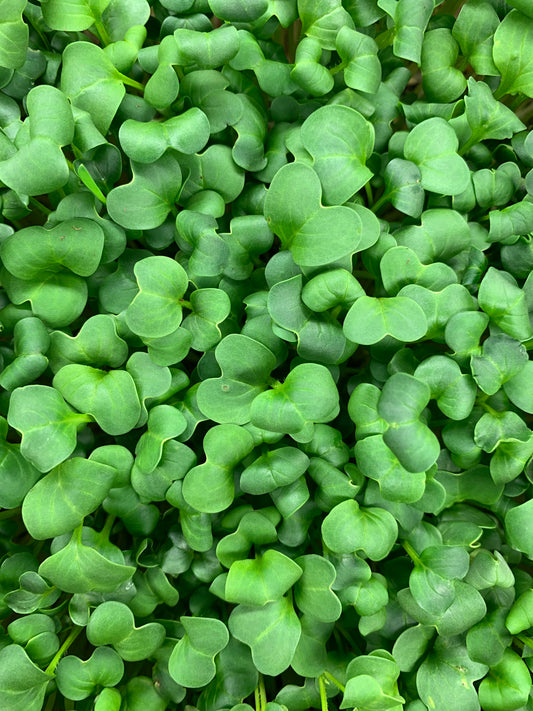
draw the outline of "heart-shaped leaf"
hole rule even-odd
[[[83,662],[78,656],[70,655],[61,659],[56,669],[56,682],[61,693],[67,698],[73,700],[79,700],[87,698],[97,686],[112,687],[119,683],[124,673],[124,664],[118,654],[109,647],[97,647],[88,659]]]
[[[322,535],[327,546],[336,553],[352,553],[361,549],[372,560],[381,560],[387,556],[395,542],[397,533],[397,525],[395,520],[389,512],[381,508],[362,508],[352,499],[336,505],[325,518],[322,525]]]
[[[335,418],[339,410],[339,395],[331,374],[325,366],[312,363],[305,363],[297,366],[291,371],[283,383],[279,383],[270,390],[257,395],[251,405],[251,422],[256,426],[282,433],[297,434],[314,423],[328,422]]]
[[[289,598],[284,597],[280,600],[270,602],[261,607],[237,606],[230,614],[228,624],[231,634],[236,638],[250,647],[255,666],[261,673],[276,676],[288,668],[293,658],[295,650],[301,635],[301,625]]]
[[[69,403],[78,410],[90,414],[103,430],[109,434],[117,435],[126,433],[136,426],[141,410],[138,396],[133,379],[127,371],[121,370],[104,371],[84,365],[70,364],[60,369],[53,379],[54,386],[65,399]]]
[[[404,342],[416,341],[424,336],[427,331],[427,319],[422,309],[414,300],[399,296],[384,298],[372,297],[364,295],[357,299],[348,312],[344,321],[343,330],[347,338],[356,343],[367,345],[377,343],[388,335]]]
[[[98,223],[83,218],[63,222],[49,230],[39,226],[28,227],[20,230],[2,243],[1,257],[4,265],[12,275],[21,279],[30,280],[40,276],[44,272],[55,272],[65,268],[80,276],[87,277],[94,273],[99,265],[104,244],[104,235]]]
[[[22,438],[20,449],[22,455],[41,472],[48,471],[68,457],[75,450],[78,428],[92,419],[87,415],[75,413],[65,402],[57,390],[43,385],[29,385],[15,390],[11,396],[7,420],[10,425],[21,432]]]
[[[458,140],[453,128],[443,119],[439,117],[433,117],[418,124],[412,129],[407,137],[404,148],[405,158],[418,166],[421,172],[421,185],[426,190],[440,194],[455,195],[464,191],[469,183],[470,175],[466,162],[457,154]]]
[[[75,457],[57,466],[35,484],[26,497],[23,504],[23,516],[26,527],[35,539],[44,539],[70,532],[80,524],[85,516],[93,512],[102,502],[112,486],[115,478],[115,469],[105,464],[90,460]]]
[[[344,203],[372,177],[372,173],[366,166],[366,161],[372,152],[374,143],[374,131],[372,125],[359,113],[353,109],[342,106],[327,106],[314,111],[302,125],[301,136],[303,144],[314,160],[313,166],[322,184],[323,198],[326,203],[335,205]]]
[[[321,203],[322,189],[320,179],[315,171],[310,166],[298,162],[282,167],[276,174],[269,188],[264,206],[264,213],[270,228],[280,238],[283,248],[290,250],[295,262],[301,266],[319,266],[330,263],[357,251],[361,236],[361,220],[354,211],[342,206],[323,207]],[[333,245],[328,237],[333,229],[338,236]]]
[[[183,616],[179,619],[185,630],[185,634],[174,647],[169,659],[169,673],[175,681],[185,687],[194,688],[202,687],[209,683],[216,673],[214,658],[229,643],[229,633],[224,623],[217,619],[205,617],[187,617]]]
[[[238,560],[232,563],[226,580],[225,597],[227,601],[252,606],[261,606],[273,601],[281,599],[283,596],[302,575],[302,570],[300,566],[289,558],[276,550],[271,549],[254,559]]]
[[[107,197],[107,207],[109,214],[115,222],[128,229],[153,229],[162,225],[173,207],[182,183],[180,164],[174,154],[166,153],[156,161],[149,163],[141,163],[131,162],[133,177],[131,182],[114,188]]]

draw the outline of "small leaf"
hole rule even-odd
[[[268,603],[261,607],[250,607],[242,605],[237,606],[230,614],[228,624],[231,634],[236,638],[250,647],[254,663],[259,672],[273,676],[279,675],[291,664],[301,633],[301,625],[289,598],[285,597],[280,600]]]
[[[412,129],[407,137],[404,148],[405,158],[416,164],[421,172],[421,184],[424,189],[440,194],[455,195],[464,191],[469,183],[470,175],[466,162],[457,154],[458,140],[453,128],[443,118],[435,117],[421,122]]]
[[[185,634],[173,649],[169,659],[168,666],[170,675],[177,683],[189,688],[196,688],[204,686],[212,680],[216,672],[214,658],[228,644],[229,636],[227,628],[221,620],[204,617],[187,617],[183,616],[179,619],[185,630]]]
[[[179,327],[182,319],[182,307],[180,303],[188,284],[188,277],[183,267],[171,258],[163,256],[153,256],[137,261],[134,267],[134,271],[139,288],[139,292],[126,310],[126,320],[130,329],[142,337],[151,338],[160,338],[169,335]]]
[[[97,509],[113,485],[115,474],[114,468],[95,461],[75,457],[57,466],[38,482],[34,486],[27,495],[23,504],[23,518],[25,525],[32,536],[40,540],[60,535],[71,531],[82,523],[83,518]]]
[[[11,397],[7,419],[10,425],[21,432],[22,438],[20,449],[22,455],[41,472],[48,471],[68,457],[76,448],[78,428],[90,420],[88,416],[75,413],[65,402],[57,390],[43,385],[29,385],[15,390]]]
[[[302,568],[288,557],[277,551],[271,549],[254,559],[238,560],[232,563],[226,580],[225,597],[227,601],[244,605],[259,606],[281,599],[289,589],[302,576]]]

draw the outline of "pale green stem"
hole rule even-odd
[[[375,213],[377,213],[380,208],[388,201],[389,201],[389,195],[385,193],[372,205],[371,210]]]
[[[330,672],[326,670],[324,673],[325,678],[326,678],[332,683],[343,693],[345,692],[345,686],[334,677]]]
[[[260,705],[261,711],[265,711],[264,710],[267,704],[267,699],[265,686],[264,681],[262,674],[259,674],[259,687]]]
[[[79,635],[83,629],[83,627],[75,627],[70,633],[61,646],[45,670],[45,673],[51,676],[54,674],[56,667],[64,653],[66,652],[76,639]]]
[[[320,675],[318,680],[319,686],[321,705],[321,711],[328,711],[328,703],[326,689],[323,675]]]
[[[413,548],[409,542],[405,541],[402,544],[405,550],[416,565],[420,565],[421,563],[420,559],[414,548]]]
[[[35,198],[31,196],[30,195],[29,200],[30,204],[37,208],[40,211],[45,215],[47,216],[52,213],[52,210],[47,207],[40,202]]]

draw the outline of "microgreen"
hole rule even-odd
[[[533,9],[527,0],[0,0],[0,711],[400,711],[533,711],[533,362]]]

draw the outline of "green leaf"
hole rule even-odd
[[[505,625],[511,634],[515,635],[533,626],[533,589],[530,588],[522,593],[517,599],[509,611],[505,620]]]
[[[96,0],[100,3],[104,2],[105,8],[102,13],[102,22],[108,34],[111,41],[115,41],[122,40],[132,26],[144,25],[148,21],[150,14],[150,6],[146,0],[111,0]]]
[[[533,509],[533,501],[530,500],[510,509],[505,516],[505,528],[508,541],[512,547],[522,552],[528,557],[533,559],[532,528],[532,520],[531,513]]]
[[[519,341],[504,334],[490,336],[483,342],[481,353],[477,355],[472,354],[470,362],[472,374],[477,384],[486,394],[491,395],[495,394],[503,384],[508,382],[520,373],[527,366],[528,358],[526,349]]]
[[[267,347],[252,338],[239,334],[230,334],[220,341],[215,350],[215,356],[223,375],[218,378],[208,378],[202,381],[198,389],[198,405],[202,413],[208,418],[220,423],[244,424],[250,421],[250,410],[255,397],[265,389],[268,378],[276,363],[275,357]]]
[[[397,456],[386,444],[381,433],[363,438],[355,444],[354,453],[357,459],[357,464],[363,475],[378,482],[381,494],[385,500],[406,503],[413,503],[420,500],[425,492],[426,478],[424,470],[416,472],[408,471],[400,462]]]
[[[414,376],[428,385],[431,391],[431,398],[436,400],[438,407],[445,416],[453,420],[463,420],[469,416],[474,406],[477,394],[477,390],[472,377],[462,373],[458,364],[447,356],[434,355],[424,360],[415,370]]]
[[[259,672],[273,676],[279,675],[291,664],[301,633],[301,625],[289,598],[285,597],[280,600],[270,602],[261,607],[237,606],[230,614],[228,624],[231,634],[236,638],[250,647],[254,663]]]
[[[185,477],[183,484],[183,495],[187,503],[198,511],[213,513],[224,510],[230,505],[234,497],[234,482],[233,471],[236,465],[248,454],[252,451],[254,444],[252,436],[243,428],[233,424],[224,424],[210,428],[204,439],[203,447],[206,457],[206,462],[191,469]]]
[[[89,416],[76,413],[67,405],[57,390],[44,385],[29,385],[15,390],[11,396],[7,419],[9,424],[23,434],[19,452],[40,472],[47,472],[66,459],[74,451],[77,441],[77,431],[84,424],[90,420]]]
[[[116,69],[107,55],[99,46],[90,42],[81,41],[68,44],[63,53],[61,80],[61,90],[74,106],[89,113],[97,129],[105,136],[112,121],[125,94],[125,88],[123,82],[123,75]],[[79,66],[85,67],[85,71],[79,72]]]
[[[468,145],[487,139],[500,139],[511,138],[513,134],[522,130],[524,125],[513,111],[495,99],[486,83],[475,81],[471,76],[468,80],[468,94],[465,98],[465,112],[468,124],[471,130],[471,135],[468,140]]]
[[[533,98],[533,19],[524,15],[516,10],[511,10],[500,23],[494,35],[494,43],[493,54],[494,62],[501,75],[502,79],[496,93],[498,99],[505,94],[521,93]]]
[[[426,190],[440,194],[451,195],[457,195],[465,190],[470,180],[470,174],[466,162],[457,154],[458,140],[453,128],[443,119],[439,117],[434,117],[421,122],[412,129],[407,137],[404,148],[405,158],[416,164],[421,172],[421,185]]]
[[[20,445],[13,444],[6,441],[7,423],[5,419],[1,417],[0,422],[0,507],[7,509],[14,508],[20,505],[27,493],[40,477],[40,473],[20,452]]]
[[[478,299],[480,307],[499,328],[514,339],[522,341],[532,337],[533,331],[529,319],[525,293],[520,289],[511,275],[505,272],[490,266],[479,287]]]
[[[388,335],[404,342],[416,341],[424,336],[427,330],[427,320],[421,307],[411,299],[397,296],[384,298],[372,297],[364,295],[357,299],[348,312],[344,321],[343,330],[347,338],[355,343],[366,345],[377,343]]]
[[[54,30],[73,31],[83,31],[89,29],[104,10],[109,3],[109,0],[42,0],[42,10],[44,19],[47,25]]]
[[[167,149],[171,148],[186,154],[192,154],[201,151],[205,146],[209,138],[209,122],[204,112],[194,107],[181,114],[162,122],[144,122],[128,119],[121,124],[119,135],[120,144],[128,157],[135,162],[146,164],[152,163],[159,159]]]
[[[504,709],[519,708],[527,703],[531,687],[531,677],[530,672],[524,661],[512,649],[506,649],[500,662],[491,667],[488,675],[481,682],[478,690],[480,703],[485,711],[503,711]]]
[[[44,273],[32,280],[17,279],[3,268],[2,273],[2,283],[12,303],[19,304],[29,301],[34,315],[40,318],[50,327],[57,328],[67,326],[77,319],[82,313],[86,305],[88,296],[88,290],[86,282],[78,276],[67,272],[52,273]]]
[[[500,20],[494,6],[485,0],[469,0],[468,3],[463,4],[452,29],[453,36],[460,45],[462,55],[467,58],[477,74],[496,76],[499,72],[494,64],[492,52],[494,32],[499,25]]]
[[[128,349],[126,342],[118,336],[116,319],[111,315],[105,314],[98,314],[87,319],[76,336],[70,336],[59,330],[50,333],[50,347],[48,354],[51,369],[55,373],[65,365],[76,363],[98,367],[118,368],[127,359]]]
[[[310,461],[308,456],[300,450],[293,447],[280,447],[267,452],[259,457],[244,469],[240,477],[240,487],[244,492],[256,495],[269,493],[280,487],[286,486],[295,482],[307,471]]]
[[[196,688],[204,686],[212,680],[216,672],[214,660],[215,656],[226,647],[229,641],[229,633],[224,623],[217,619],[204,617],[189,617],[181,616],[180,621],[185,630],[185,635],[181,638],[172,651],[168,664],[169,672],[171,676],[177,683],[189,688]]]
[[[434,8],[433,0],[425,0],[414,5],[408,0],[378,0],[378,6],[387,12],[394,21],[394,34],[393,51],[396,56],[418,63],[420,62],[422,44],[425,30]]]
[[[342,607],[337,595],[333,592],[332,588],[336,575],[335,567],[326,559],[316,554],[310,554],[298,557],[295,561],[303,571],[295,586],[295,603],[303,613],[324,623],[330,623],[336,621],[341,615]]]
[[[44,672],[31,661],[23,648],[17,644],[4,646],[0,651],[0,703],[10,711],[41,711],[48,685],[52,677]]]
[[[123,555],[119,548],[103,539],[91,529],[84,529],[80,526],[74,531],[70,540],[61,548],[45,559],[39,567],[39,572],[61,590],[71,593],[112,592],[121,584],[130,580],[135,572],[135,567],[125,564]]]
[[[153,256],[137,261],[134,267],[134,271],[138,286],[139,292],[128,307],[125,315],[128,326],[133,332],[142,337],[149,338],[160,338],[169,335],[179,327],[182,319],[182,307],[180,302],[187,288],[188,282],[187,274],[181,265],[171,258],[163,256]]]
[[[100,262],[104,241],[104,235],[98,223],[82,218],[64,222],[49,230],[37,226],[21,229],[2,243],[1,257],[5,267],[16,277],[26,280],[34,279],[43,273],[60,271],[63,267],[85,278],[95,272]]]
[[[153,229],[163,224],[170,211],[174,209],[174,204],[182,183],[180,164],[173,154],[166,153],[150,164],[131,162],[133,177],[130,183],[113,188],[107,198],[107,209],[112,219],[120,225],[129,229]]]
[[[123,370],[104,371],[84,365],[70,364],[60,369],[53,379],[53,385],[66,401],[79,411],[89,413],[102,429],[109,434],[115,435],[124,434],[136,426],[141,410],[138,396],[133,379],[129,373]]]
[[[111,644],[124,661],[140,661],[149,657],[161,646],[166,635],[165,628],[158,622],[149,622],[139,627],[135,627],[135,619],[133,613],[127,605],[119,601],[111,600],[99,604],[91,614],[86,628],[87,640],[95,646]]]
[[[396,540],[397,532],[397,524],[392,515],[384,509],[375,507],[369,508],[360,507],[355,501],[349,500],[335,506],[324,519],[322,525],[322,535],[325,543],[334,553],[352,553],[361,549],[371,560],[381,560],[387,556]]]
[[[112,687],[119,683],[123,676],[124,668],[122,660],[115,651],[107,647],[97,647],[87,660],[83,661],[78,656],[70,655],[61,659],[56,669],[56,682],[62,695],[71,700],[79,700],[84,699],[91,695],[98,686]]]
[[[454,67],[459,53],[459,47],[450,30],[444,27],[426,32],[423,41],[421,57],[421,65],[424,93],[429,101],[444,102],[451,102],[457,99],[466,89],[466,79],[462,71]]]
[[[284,595],[302,575],[302,568],[288,557],[277,551],[271,549],[254,559],[238,560],[232,563],[227,577],[225,589],[225,597],[228,602],[251,606],[261,606],[273,601],[280,600]]]
[[[378,46],[374,39],[367,35],[353,30],[346,25],[338,31],[335,41],[337,51],[342,61],[341,67],[344,63],[344,79],[347,85],[353,89],[372,94],[377,92],[381,79],[382,70],[378,56]]]
[[[0,22],[0,67],[15,69],[22,67],[26,59],[26,52],[28,44],[28,27],[23,20],[22,14],[26,4],[25,0],[0,0],[0,15],[2,19]]]
[[[468,656],[466,648],[456,639],[447,640],[439,637],[433,650],[424,661],[417,672],[416,681],[417,690],[426,707],[440,711],[449,708],[450,704],[465,711],[478,711],[479,707],[478,695],[472,683],[484,676],[488,666],[471,661]]]
[[[220,289],[207,288],[193,291],[190,296],[190,303],[193,310],[184,320],[182,326],[192,334],[191,347],[196,350],[203,351],[211,350],[221,339],[222,335],[219,326],[230,314],[231,306],[230,300],[226,293]]]
[[[529,360],[518,374],[514,375],[509,381],[505,382],[503,388],[505,393],[510,400],[514,404],[526,413],[533,414],[533,387],[532,383],[533,369],[533,363]]]
[[[425,197],[425,193],[421,183],[421,171],[415,163],[399,158],[394,158],[388,163],[384,174],[386,194],[396,209],[412,217],[419,217],[423,209]]]
[[[344,203],[372,177],[372,173],[365,164],[373,149],[374,141],[374,131],[372,125],[358,112],[346,106],[324,106],[313,112],[303,124],[301,130],[301,137],[304,146],[314,159],[313,167],[321,181],[323,198],[326,203],[335,205]]]
[[[324,49],[335,49],[335,38],[339,30],[344,26],[353,27],[353,22],[351,17],[341,4],[341,0],[328,0],[327,4],[322,3],[318,0],[300,0],[298,4],[298,11],[302,24],[302,33],[311,37],[316,38]]]
[[[99,507],[113,485],[115,474],[114,468],[96,461],[75,457],[57,466],[43,478],[37,482],[27,495],[23,504],[23,519],[26,527],[33,537],[40,540],[68,533],[81,524],[84,517],[93,512]]]
[[[283,248],[290,250],[295,262],[300,266],[319,266],[333,262],[356,251],[361,238],[361,220],[353,210],[343,206],[323,207],[321,203],[322,190],[320,178],[310,166],[297,162],[282,167],[276,174],[269,188],[264,204],[265,216],[271,230],[280,238]],[[338,236],[333,245],[327,237],[333,229]]]
[[[305,363],[296,366],[288,375],[283,383],[276,384],[272,389],[257,395],[251,404],[250,419],[255,426],[281,433],[295,434],[308,429],[312,423],[321,423],[328,422],[335,418],[339,411],[339,395],[331,374],[325,366],[312,363]]]

